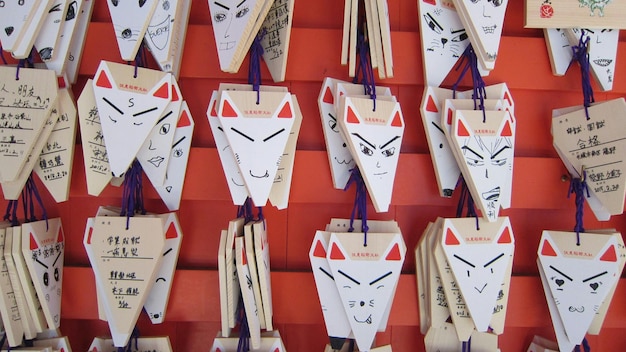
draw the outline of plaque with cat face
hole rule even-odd
[[[21,2],[15,1],[6,2],[4,7],[0,8],[0,23],[2,23],[0,33],[0,40],[3,50],[9,52],[14,51],[22,34],[29,25],[34,13],[41,4],[41,0],[22,1]]]
[[[424,75],[427,86],[439,87],[465,50],[470,41],[457,12],[451,0],[419,0],[418,5],[420,24],[420,29],[424,70]]]
[[[133,341],[133,348],[135,345],[138,351],[167,352],[173,352],[169,337],[165,336],[163,337],[140,337]],[[118,348],[112,339],[94,338],[88,350],[90,352],[117,352]]]
[[[27,59],[33,49],[33,45],[39,33],[49,9],[50,9],[53,2],[52,0],[40,0],[36,6],[34,12],[31,12],[28,24],[22,31],[18,40],[12,50],[11,55],[17,59]]]
[[[106,0],[109,10],[121,56],[124,61],[133,61],[137,54],[137,52],[146,32],[157,5],[160,1],[154,1],[140,0],[136,1],[112,0]]]
[[[444,220],[441,243],[447,259],[477,330],[484,332],[488,329],[502,284],[505,280],[505,274],[513,258],[514,244],[514,237],[508,217],[503,217],[492,223],[480,223],[480,230],[476,230],[476,220],[471,218],[449,219]]]
[[[264,206],[269,196],[295,117],[291,94],[279,92],[260,92],[259,104],[257,104],[257,92],[235,91],[222,91],[218,114],[222,127],[238,163],[240,172],[246,184],[249,193],[256,206]]]
[[[453,90],[428,86],[425,88],[421,106],[421,111],[422,119],[428,142],[431,157],[441,197],[451,197],[458,181],[461,173],[449,143],[446,137],[446,132],[441,124],[441,119],[443,108],[443,103],[445,99],[452,99],[453,95]]]
[[[270,332],[265,332],[261,334],[260,347],[257,349],[249,350],[256,352],[285,352],[286,350],[278,331],[274,331]],[[213,352],[237,352],[239,344],[239,337],[222,337],[219,335],[213,340],[213,344],[210,351]]]
[[[341,116],[339,120],[340,125],[346,135],[351,151],[362,174],[377,212],[387,212],[391,199],[397,164],[399,159],[402,138],[404,131],[404,123],[399,103],[377,99],[376,104],[376,110],[373,112],[373,99],[342,97]]]
[[[49,328],[56,328],[60,327],[61,311],[61,297],[63,277],[64,249],[65,245],[63,229],[60,218],[56,218],[43,221],[22,224],[22,231],[23,236],[22,245],[22,252],[28,267],[47,322]]]
[[[221,70],[228,73],[231,66],[236,59],[235,55],[241,50],[251,30],[258,18],[260,11],[265,4],[265,0],[246,0],[242,1],[226,0],[209,0],[208,2],[219,61]]]
[[[515,125],[508,111],[485,111],[486,118],[483,124],[483,111],[477,110],[456,110],[453,116],[452,132],[452,142],[458,156],[463,158],[458,161],[473,198],[481,211],[485,219],[491,222],[496,221],[501,205],[501,198],[510,199],[510,186],[512,176],[515,134]]]
[[[192,139],[195,123],[193,119],[187,103],[183,101],[175,131],[172,145],[170,151],[170,160],[168,164],[164,184],[155,187],[161,198],[170,211],[175,211],[179,209],[181,200],[188,162],[191,150]]]
[[[43,62],[50,60],[56,55],[56,48],[66,15],[70,0],[54,0],[51,5],[43,21],[42,26],[35,40],[34,44]]]
[[[164,219],[165,243],[165,247],[161,264],[156,275],[155,281],[144,304],[144,308],[153,324],[159,324],[164,322],[171,289],[183,235],[176,213],[168,213],[160,216]]]
[[[150,181],[155,185],[162,185],[164,181],[170,159],[170,152],[178,120],[181,114],[181,109],[183,101],[179,87],[175,79],[172,79],[172,100],[166,107],[163,113],[159,118],[141,147],[137,154],[137,158]]]
[[[508,0],[479,0],[473,1],[453,0],[455,6],[458,12],[463,25],[467,29],[475,51],[484,68],[490,70],[494,68],[499,47]]]
[[[583,40],[589,40],[589,62],[591,70],[602,91],[608,91],[612,90],[616,65],[617,53],[619,38],[619,30],[615,29],[591,29],[570,28],[564,29],[569,41],[570,45],[578,45],[581,36],[584,30],[584,35]]]
[[[393,300],[393,292],[398,280],[406,252],[406,248],[401,233],[368,233],[367,246],[364,246],[363,234],[357,233],[331,233],[327,255],[327,259],[346,314],[357,344],[361,350],[369,350],[387,308]]]
[[[546,298],[554,303],[565,333],[570,343],[576,345],[581,343],[596,314],[612,287],[621,275],[618,242],[616,238],[619,234],[607,235],[588,233],[580,233],[580,245],[577,245],[575,232],[543,231],[538,252],[538,265],[545,278],[544,285],[548,285],[550,296],[546,288]]]
[[[101,61],[93,82],[94,93],[99,113],[101,117],[100,121],[106,141],[106,147],[113,175],[119,176],[127,171],[145,140],[171,100],[172,96],[171,74],[153,70],[138,68],[137,77],[133,78],[135,68],[129,65],[120,64]]]

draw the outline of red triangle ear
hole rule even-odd
[[[60,77],[57,77],[58,88],[61,89],[65,88],[67,86],[66,83],[66,82],[63,76],[58,76]]]
[[[57,239],[57,243],[64,242],[64,236],[62,228],[60,226],[58,233]]]
[[[450,228],[448,228],[446,233],[445,244],[448,245],[460,245],[460,242],[456,236],[452,231]]]
[[[600,258],[601,261],[606,261],[615,262],[617,261],[617,257],[614,245],[611,245]]]
[[[401,260],[401,256],[399,248],[399,246],[396,242],[392,248],[391,250],[387,255],[385,259],[385,260],[390,261],[399,261]]]
[[[191,125],[191,123],[188,114],[186,110],[183,110],[178,122],[177,127],[186,127]]]
[[[111,84],[109,79],[105,71],[103,69],[100,74],[96,82],[96,86],[104,88],[112,88],[112,84]]]
[[[87,244],[91,244],[91,239],[93,231],[93,227],[90,227],[89,230],[87,240]]]
[[[439,112],[435,103],[431,95],[429,95],[426,107],[426,110],[429,112],[437,113]]]
[[[321,241],[318,240],[313,254],[316,257],[325,258],[326,256],[326,252],[323,247]]]
[[[234,117],[238,117],[238,115],[235,110],[232,106],[228,101],[229,100],[225,100],[224,103],[222,111],[222,117],[232,118]]]
[[[33,250],[38,248],[38,245],[32,233],[30,233],[30,249]]]
[[[464,123],[459,119],[458,122],[457,135],[460,137],[469,137],[470,135]]]
[[[217,102],[218,101],[214,101],[212,106],[210,114],[213,117],[217,117],[217,115],[218,117],[216,108]]]
[[[167,232],[166,230],[166,239],[178,238],[178,234],[175,226],[173,222],[169,225]]]
[[[436,6],[436,1],[434,0],[423,0],[423,2],[431,5]]]
[[[502,234],[498,240],[497,243],[502,244],[507,244],[512,243],[511,236],[510,232],[509,227],[505,227],[505,228]]]
[[[449,125],[453,124],[452,123],[453,112],[452,109],[448,109],[447,114],[447,124]]]
[[[165,98],[169,98],[169,83],[165,82],[153,95],[154,97]]]
[[[551,256],[556,257],[557,255],[556,251],[553,248],[550,243],[546,240],[544,240],[543,247],[541,253],[542,255],[547,256]]]
[[[395,115],[392,122],[391,126],[396,127],[402,127],[403,125],[402,119],[400,115],[399,110]]]
[[[274,352],[280,352],[279,348],[277,348],[279,347],[275,348]]]
[[[508,102],[509,106],[513,105],[512,102],[511,98],[507,90],[504,95],[504,100],[506,100]]]
[[[512,132],[509,120],[507,119],[505,122],[505,124],[500,134],[503,137],[510,137],[512,136]]]
[[[350,123],[356,123],[356,124],[360,123],[360,122],[355,113],[351,107],[348,107],[347,118],[347,122]]]
[[[345,257],[342,252],[334,242],[331,249],[331,252],[330,259],[335,260],[345,260]]]
[[[247,265],[247,260],[245,251],[242,247],[242,265]]]
[[[289,102],[287,102],[283,107],[279,113],[278,116],[278,118],[293,118],[293,115],[291,107]]]
[[[179,99],[179,95],[175,85],[172,85],[172,101],[178,101]]]
[[[323,101],[324,103],[333,104],[334,104],[334,99],[329,87],[327,87],[324,94]]]

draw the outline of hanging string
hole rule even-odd
[[[135,326],[132,333],[128,343],[127,346],[117,348],[117,352],[133,352],[133,342],[134,344],[134,350],[136,351],[140,350],[138,348],[138,341],[140,334],[139,329]]]
[[[357,42],[356,49],[358,53],[356,65],[356,74],[353,80],[355,84],[359,82],[359,72],[362,77],[362,82],[364,89],[364,94],[369,95],[373,102],[373,111],[376,111],[376,89],[374,72],[371,61],[369,39],[367,39],[364,30],[359,28],[357,35]]]
[[[1,44],[0,45],[0,58],[5,66],[6,65],[8,64],[5,58],[3,52],[4,54],[4,51]]]
[[[582,173],[582,178],[577,178],[571,177],[570,185],[568,193],[568,199],[573,192],[575,195],[575,200],[576,208],[575,219],[576,221],[574,229],[576,233],[577,237],[577,246],[580,246],[580,234],[585,232],[583,225],[583,218],[584,204],[585,194],[587,198],[590,196],[588,188],[586,181],[586,172],[584,169]]]
[[[469,341],[464,341],[462,344],[462,352],[471,352],[471,338],[467,340]]]
[[[464,178],[461,176],[457,184],[460,183],[461,185],[461,189],[459,201],[457,205],[456,215],[457,219],[463,217],[463,210],[466,209],[465,217],[474,217],[476,222],[476,230],[480,230],[479,224],[479,220],[477,212],[476,213],[475,203],[471,194],[468,186]]]
[[[127,216],[126,230],[130,229],[129,228],[130,217],[134,216],[136,212],[145,215],[146,213],[143,197],[143,186],[142,167],[136,158],[127,172],[126,172],[123,184],[122,204],[120,216]]]
[[[146,51],[145,53],[146,47],[144,41],[142,40],[138,49],[134,62],[134,73],[133,77],[136,78],[138,77],[138,67],[143,67],[141,68],[147,67],[147,58]],[[131,64],[130,60],[127,64]]]
[[[367,225],[367,189],[363,178],[357,166],[350,170],[351,171],[351,175],[344,189],[344,192],[348,190],[353,183],[356,187],[355,200],[351,214],[349,232],[354,232],[354,226],[353,226],[355,218],[361,219],[361,231],[364,235],[364,247],[367,247],[367,234],[369,229]]]
[[[16,69],[16,80],[19,80],[19,76],[20,68],[34,68],[33,51],[32,49],[29,55],[26,59],[20,59],[18,62]],[[3,56],[2,59],[5,63],[6,65],[6,61]]]
[[[263,38],[266,34],[266,30],[264,29],[258,33],[252,43],[249,54],[250,56],[248,76],[248,83],[253,86],[253,90],[257,92],[257,106],[260,102],[260,96],[261,74],[261,58],[264,52],[261,42]]]
[[[457,71],[465,61],[465,65],[459,77],[453,86],[453,97],[455,100],[457,90],[460,83],[468,71],[472,74],[472,98],[474,101],[474,110],[482,110],[483,114],[483,123],[486,123],[486,111],[483,100],[487,98],[485,83],[480,73],[478,66],[478,60],[475,51],[470,43],[462,55],[462,59],[457,67]]]
[[[588,121],[590,118],[588,109],[595,100],[591,83],[590,66],[589,47],[590,37],[585,38],[585,30],[581,28],[581,34],[578,45],[572,46],[573,56],[572,60],[578,62],[581,70],[581,78],[585,112]]]
[[[18,226],[19,222],[17,216],[18,200],[10,200],[7,205],[7,208],[3,219],[10,222],[12,226]]]
[[[238,343],[237,352],[248,352],[250,349],[249,343],[250,333],[245,309],[241,295],[238,304],[238,309],[239,315],[238,313],[239,335],[239,339]]]

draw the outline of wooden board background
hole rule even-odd
[[[347,79],[347,68],[339,65],[343,3],[337,0],[300,1],[295,4],[294,25],[285,85],[298,97],[304,117],[296,155],[294,178],[289,208],[281,212],[268,206],[263,210],[269,225],[275,323],[283,337],[288,351],[321,352],[327,340],[308,259],[308,250],[316,229],[322,229],[331,217],[349,217],[354,191],[333,190],[316,101],[324,76]],[[502,213],[511,217],[517,245],[514,262],[512,289],[505,333],[499,341],[503,352],[524,351],[536,333],[553,339],[551,324],[535,262],[539,238],[543,229],[571,229],[574,225],[574,200],[567,197],[569,182],[563,178],[566,172],[552,147],[550,132],[551,109],[582,103],[579,70],[574,65],[565,77],[552,77],[541,29],[523,29],[523,1],[510,1],[496,68],[485,80],[488,84],[507,81],[515,99],[518,131],[512,202],[512,208]],[[246,82],[247,60],[237,75],[220,72],[206,0],[194,0],[179,83],[196,121],[191,157],[179,216],[185,234],[166,322],[159,326],[152,326],[145,314],[139,320],[141,335],[169,335],[176,351],[207,351],[219,327],[217,260],[218,233],[236,213],[236,207],[232,205],[205,114],[211,92],[221,82]],[[457,200],[439,198],[419,111],[423,87],[416,0],[389,1],[396,77],[376,83],[389,85],[401,103],[407,123],[390,212],[376,215],[370,206],[370,218],[398,220],[409,249],[387,331],[378,335],[378,344],[391,343],[395,351],[423,351],[423,337],[419,334],[413,250],[426,224],[438,216],[454,216]],[[87,196],[81,149],[77,148],[69,202],[56,205],[38,182],[49,216],[62,216],[66,237],[66,251],[61,330],[69,336],[74,350],[85,351],[95,335],[108,335],[107,323],[97,320],[94,280],[82,242],[86,218],[94,215],[99,205],[120,205],[121,188],[108,187],[99,198]],[[92,78],[100,59],[120,61],[106,2],[97,0],[77,83],[73,88],[75,95],[79,95],[87,79]],[[621,282],[601,336],[590,338],[591,347],[598,351],[612,350],[626,344],[626,287]],[[614,90],[608,93],[595,92],[597,101],[623,96],[626,91],[626,73],[618,64]],[[622,214],[605,223],[598,223],[586,207],[585,224],[586,229],[613,227],[625,232],[626,220]],[[166,208],[146,180],[146,204],[149,211],[165,212]],[[617,58],[626,63],[626,38],[623,34]],[[264,83],[271,83],[268,71],[263,69]],[[453,72],[445,84],[451,84],[457,75]]]

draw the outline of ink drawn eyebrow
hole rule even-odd
[[[366,140],[361,136],[359,136],[361,135],[357,133],[353,133],[351,134],[357,137],[374,149],[376,149],[376,148],[373,144]]]
[[[334,277],[331,274],[321,267],[319,267],[320,270],[334,281]]]
[[[170,252],[174,249],[170,248],[165,252],[164,252],[163,256],[164,256],[170,253]]]
[[[550,265],[549,267],[564,277],[570,281],[572,281],[574,280],[559,270],[554,267],[555,266]]]
[[[370,286],[389,276],[393,273],[390,271],[376,279],[369,283]]]
[[[427,13],[427,15],[430,19],[439,29],[443,31],[443,27],[429,14],[431,13]]]
[[[156,124],[157,125],[167,118],[168,117],[173,113],[173,111],[169,111],[169,113],[168,113],[158,120]]]
[[[460,32],[464,32],[466,31],[465,28],[463,28],[456,30],[450,32],[453,34],[459,33]]]
[[[481,155],[476,152],[469,147],[468,146],[464,146],[460,149],[464,149],[469,151],[476,155],[476,156],[482,160],[484,159]]]
[[[238,9],[242,4],[246,2],[248,0],[242,0],[237,6]]]
[[[455,254],[453,256],[459,260],[472,267],[473,268],[475,268],[475,265],[466,260]]]
[[[62,253],[62,252],[59,251],[59,252],[53,263],[53,266],[55,266],[59,258]]]
[[[172,145],[172,149],[174,148],[185,139],[186,139],[186,136],[183,136],[182,138],[178,140],[175,144]]]
[[[444,130],[438,125],[433,121],[431,121],[431,124],[438,130],[443,134],[445,134]]]
[[[503,147],[490,157],[492,158],[490,159],[493,159],[499,154],[505,150],[505,149],[510,148],[509,146],[505,146]]]
[[[358,285],[360,285],[360,282],[356,280],[347,274],[340,270],[338,270],[338,272],[350,280]]]
[[[248,136],[242,132],[232,127],[231,126],[231,130],[237,133],[247,139],[253,142],[254,142],[254,139]]]
[[[383,145],[378,148],[383,149],[390,144],[396,140],[400,138],[400,136],[396,136]]]
[[[500,259],[500,258],[504,256],[504,253],[501,253],[501,254],[494,258],[488,262],[483,266],[485,268],[492,264],[496,261]]]
[[[223,128],[220,126],[216,127],[219,128],[217,129],[221,131],[224,132]]]
[[[603,272],[598,274],[583,280],[582,282],[585,283],[589,281],[597,278],[606,274],[608,274],[608,272],[606,271]]]
[[[214,4],[227,10],[230,10],[230,8],[216,1],[214,1]]]
[[[263,138],[263,142],[265,142],[269,140],[279,134],[285,131],[285,130],[283,127],[282,129],[278,131],[264,139]]]
[[[328,113],[328,116],[334,121],[338,121],[336,119],[332,114]]]
[[[133,117],[136,117],[144,114],[149,113],[158,109],[159,108],[155,107],[149,109],[133,114]]]
[[[103,100],[116,110],[118,113],[123,115],[125,113],[121,110],[105,97],[103,97]]]
[[[35,259],[35,261],[39,263],[41,265],[46,269],[49,269],[49,267],[38,259]]]

